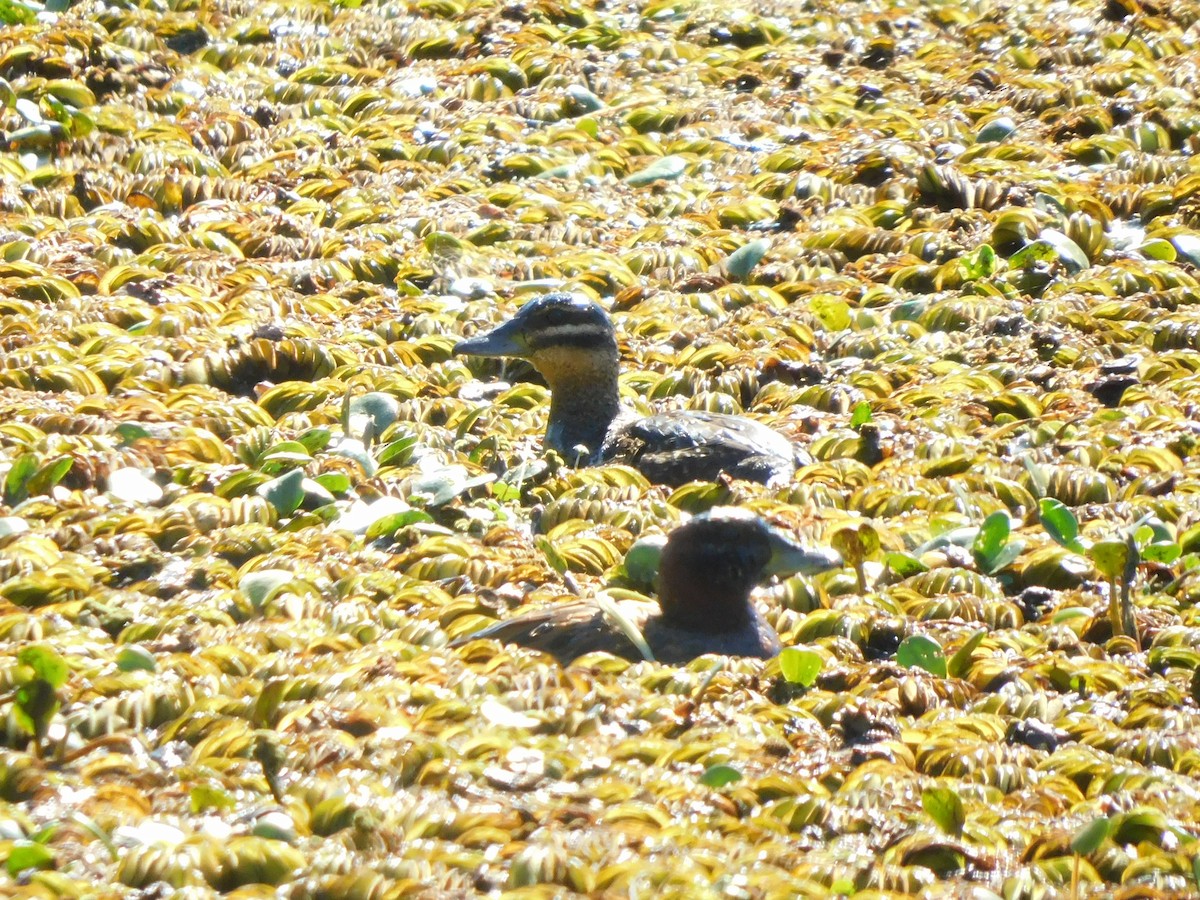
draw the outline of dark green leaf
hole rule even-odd
[[[13,709],[15,717],[20,725],[39,741],[44,737],[50,721],[61,706],[55,688],[46,681],[38,678],[18,688]]]
[[[26,483],[38,469],[38,457],[33,454],[23,454],[15,460],[5,477],[4,490],[6,501],[10,504],[15,504],[27,498],[28,494]]]
[[[719,788],[743,779],[742,773],[735,767],[725,764],[716,764],[709,767],[699,778],[699,783],[712,788]]]
[[[923,808],[945,834],[956,836],[961,835],[965,820],[965,813],[962,801],[958,793],[947,787],[934,787],[923,790],[921,800]]]
[[[908,668],[918,667],[940,677],[946,677],[948,673],[946,658],[940,644],[932,638],[922,635],[913,635],[903,640],[897,650],[896,659],[897,663]]]
[[[916,558],[906,553],[895,551],[885,554],[884,561],[888,568],[899,577],[903,578],[929,571],[928,567]]]
[[[302,469],[294,469],[260,486],[257,490],[258,494],[274,506],[281,517],[286,517],[291,515],[298,509],[304,498],[303,482],[304,474]]]
[[[326,428],[312,428],[299,435],[296,439],[310,454],[314,454],[326,448],[330,443],[332,436],[332,432]]]
[[[1093,820],[1076,831],[1070,842],[1072,852],[1082,856],[1094,853],[1102,846],[1110,831],[1110,820],[1104,816]]]
[[[1049,536],[1060,545],[1077,553],[1084,554],[1086,550],[1078,538],[1078,523],[1073,513],[1060,501],[1045,497],[1039,503],[1039,520]]]
[[[36,677],[48,683],[52,688],[56,689],[64,685],[69,677],[69,668],[64,658],[56,651],[48,647],[35,645],[23,648],[18,654],[18,662],[22,665],[30,667],[34,672]]]
[[[411,459],[413,450],[417,443],[416,435],[409,435],[390,442],[380,449],[376,457],[376,463],[381,468],[388,466],[401,466],[407,464]]]
[[[151,436],[151,432],[139,424],[133,423],[122,423],[117,425],[115,431],[121,439],[122,446],[127,446],[141,439],[147,438]]]
[[[980,528],[972,546],[972,551],[977,560],[989,561],[995,557],[1004,546],[1010,536],[1010,523],[1007,513],[1000,510],[988,516]]]
[[[779,656],[780,671],[789,683],[799,684],[805,687],[811,687],[822,670],[824,663],[823,657],[818,653],[812,650],[794,647],[789,647],[782,650]]]
[[[26,489],[30,495],[38,495],[48,493],[72,469],[74,462],[70,456],[63,456],[55,459],[40,468],[27,482]]]

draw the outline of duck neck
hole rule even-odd
[[[619,363],[615,346],[609,349],[559,353],[533,361],[548,383],[551,393],[551,402],[545,442],[546,447],[557,452],[569,462],[573,462],[577,447],[585,445],[591,457],[599,451],[611,425],[620,412],[619,390],[617,377]]]
[[[749,624],[754,615],[750,599],[753,582],[732,563],[728,566],[714,566],[711,561],[687,558],[686,554],[676,556],[664,551],[659,573],[659,601],[664,620],[677,627],[698,631],[715,633],[732,632]]]

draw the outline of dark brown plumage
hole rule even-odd
[[[454,352],[466,355],[527,358],[546,380],[551,390],[551,405],[544,445],[576,464],[626,463],[642,471],[651,481],[675,486],[694,480],[715,480],[721,473],[763,483],[786,480],[795,471],[795,450],[786,437],[746,417],[695,411],[672,411],[641,418],[621,405],[618,386],[619,356],[614,328],[606,312],[594,302],[566,293],[551,293],[526,303],[513,318],[489,332],[458,343]]]
[[[672,531],[663,549],[658,573],[658,604],[621,601],[614,616],[611,605],[588,600],[563,603],[525,612],[455,642],[455,646],[483,637],[529,647],[551,654],[565,664],[586,653],[604,651],[633,660],[642,659],[642,653],[618,620],[622,616],[638,628],[656,660],[679,665],[705,653],[764,658],[774,656],[780,649],[778,636],[756,611],[750,597],[752,589],[767,576],[824,571],[841,564],[836,552],[807,550],[759,518],[739,510],[718,510],[696,517]]]

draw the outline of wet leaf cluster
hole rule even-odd
[[[0,57],[0,843],[7,897],[372,899],[440,896],[921,897],[1196,897],[1200,848],[1200,430],[1200,6],[1195,0],[702,2],[698,0],[313,0],[297,3],[87,0],[3,5]],[[660,537],[684,517],[721,504],[743,506],[846,559],[844,571],[769,585],[759,599],[787,648],[775,662],[704,657],[681,669],[593,654],[565,670],[532,650],[456,640],[517,609],[578,594],[651,592]],[[526,364],[453,357],[453,346],[551,288],[588,294],[614,314],[629,405],[745,413],[784,432],[812,460],[779,488],[726,480],[667,489],[620,465],[578,471],[540,448],[549,392]]]

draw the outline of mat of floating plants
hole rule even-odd
[[[467,896],[991,898],[1196,897],[1200,870],[1200,156],[1200,5],[1194,0],[809,0],[445,0],[264,3],[241,0],[2,0],[0,13],[0,271],[0,894],[24,898],[382,898]],[[502,617],[577,597],[653,597],[653,537],[714,506],[744,507],[811,546],[838,549],[844,568],[765,584],[755,597],[786,648],[772,661],[706,655],[683,667],[593,653],[566,667],[538,651],[465,637]],[[639,411],[686,409],[745,414],[789,437],[806,463],[783,485],[724,479],[665,488],[625,465],[578,467],[542,449],[550,392],[527,362],[457,357],[452,349],[551,289],[598,300],[616,323],[624,402]]]

